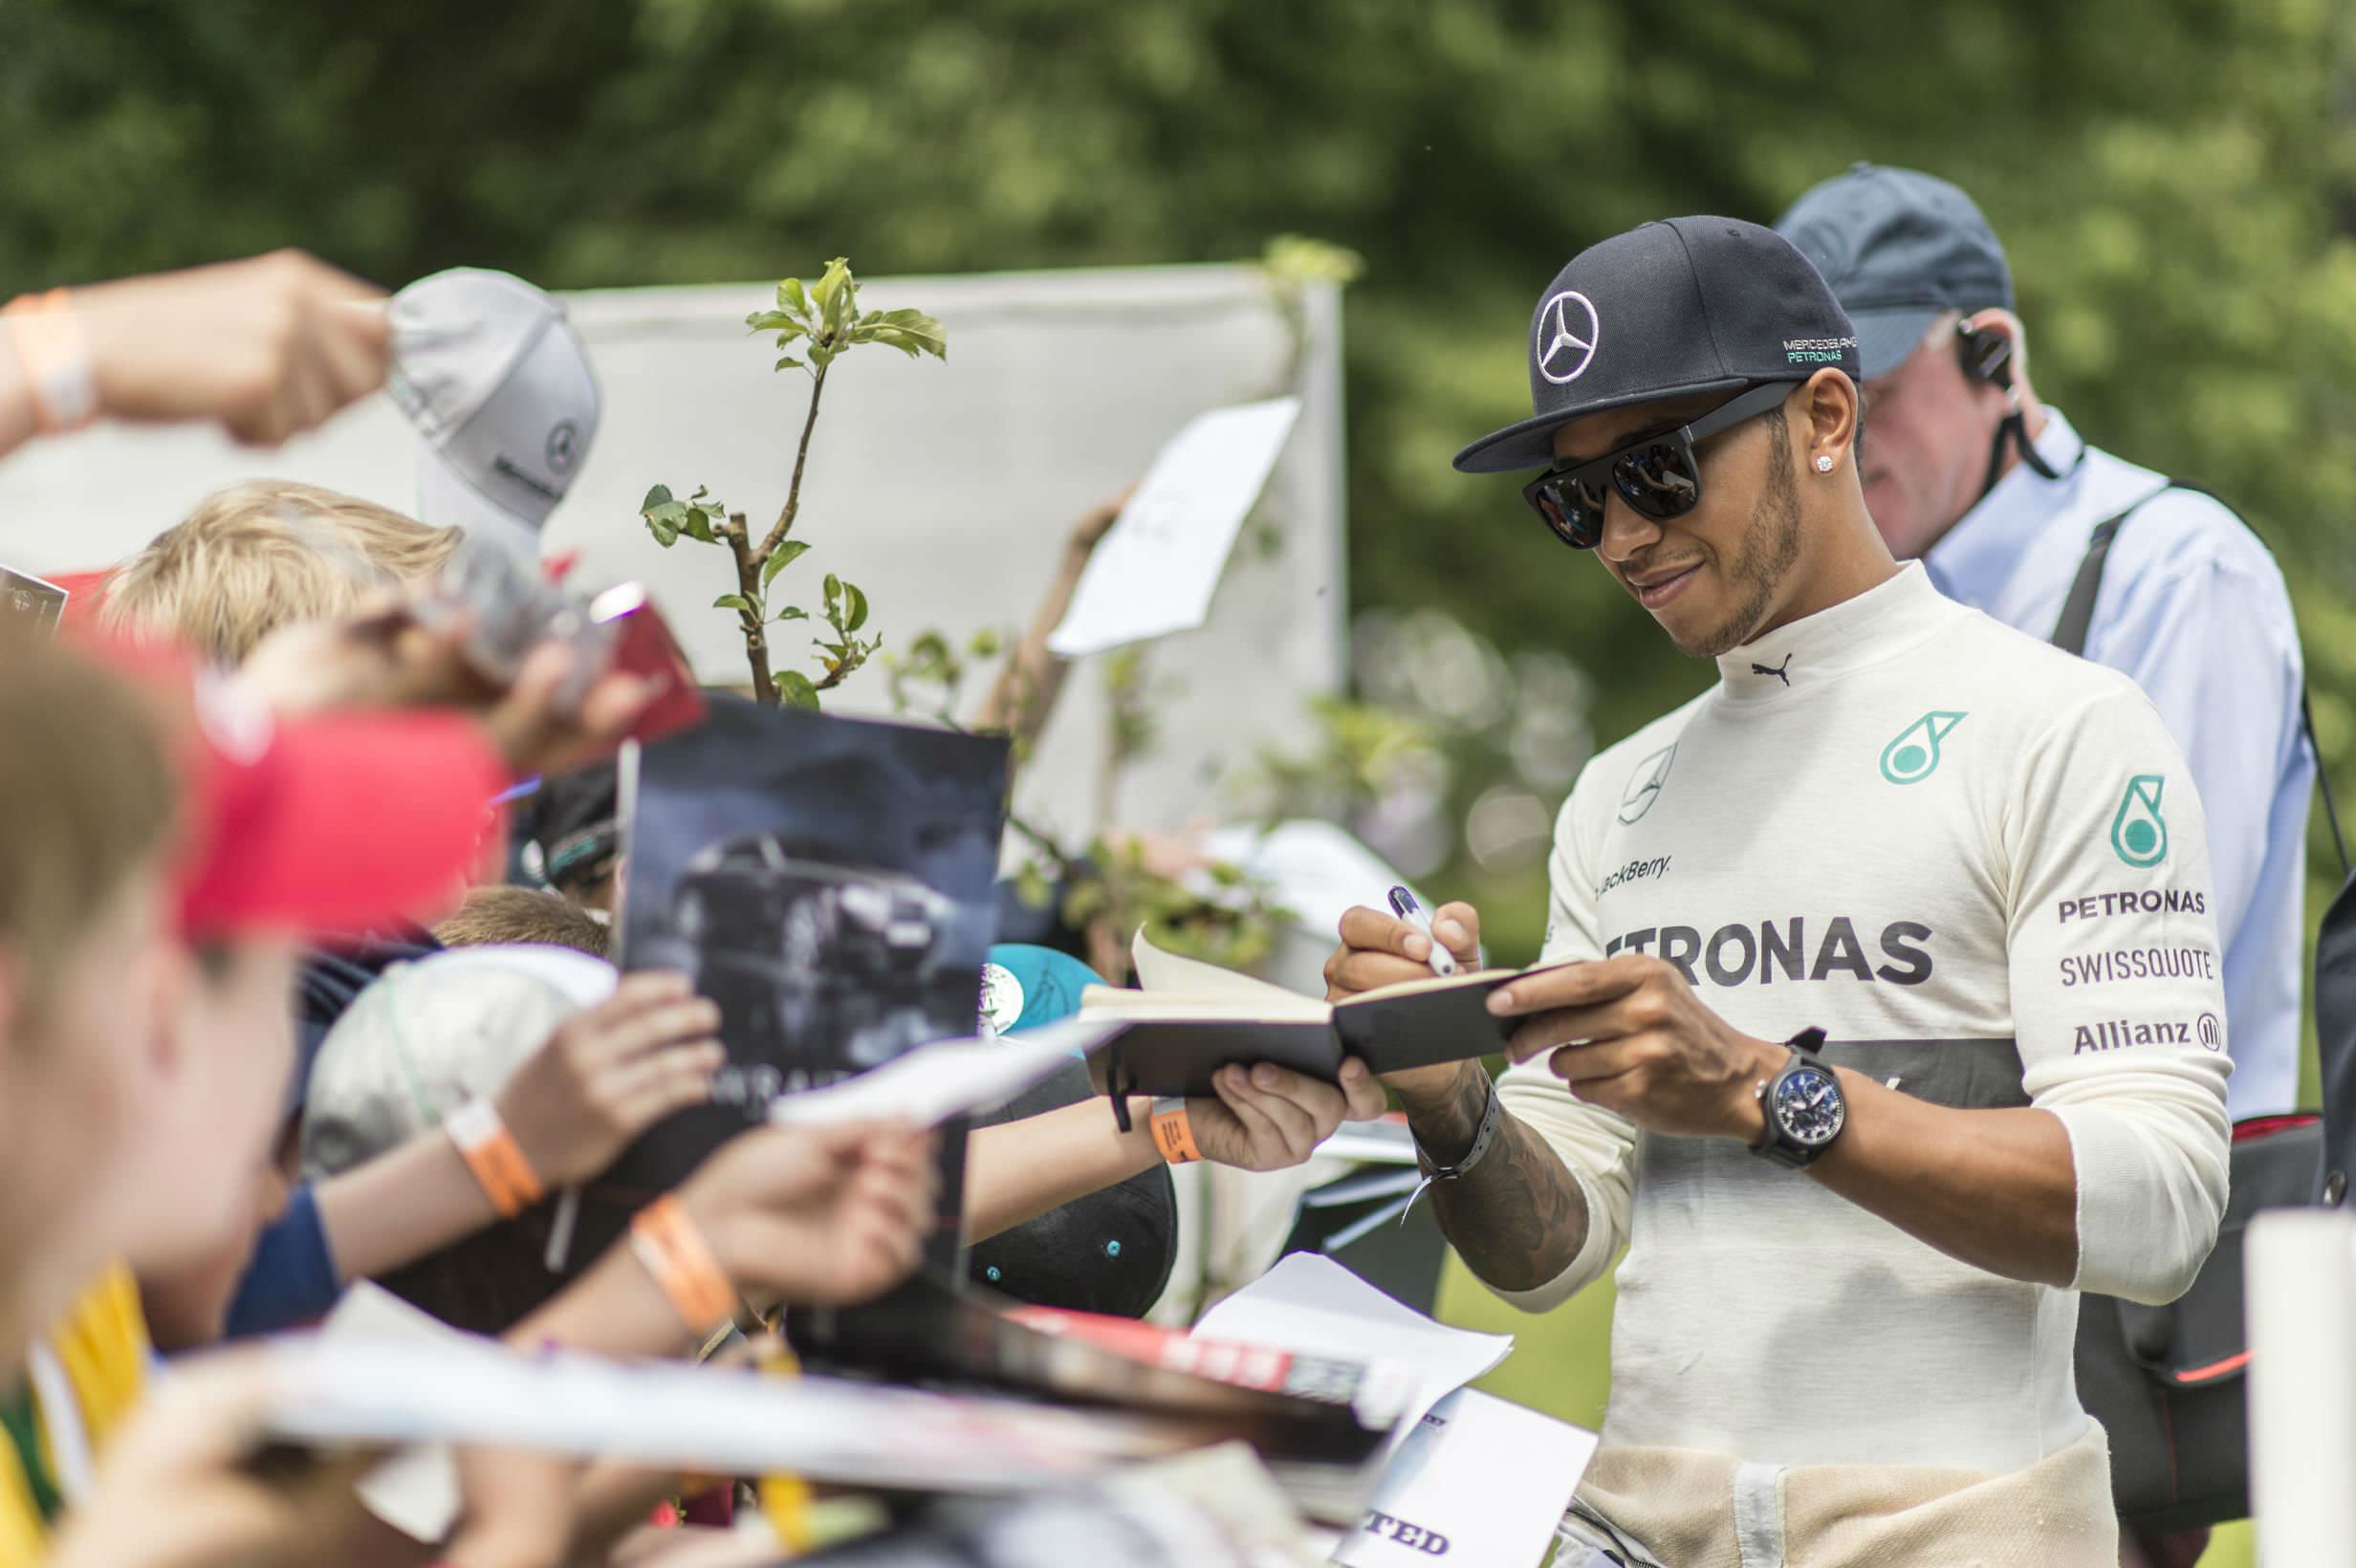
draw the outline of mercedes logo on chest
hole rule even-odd
[[[1546,381],[1565,385],[1582,376],[1592,361],[1600,337],[1600,323],[1593,304],[1581,293],[1566,290],[1548,298],[1539,313],[1536,348],[1538,368]]]

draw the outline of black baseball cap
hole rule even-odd
[[[1855,324],[1865,378],[1886,375],[1910,355],[1941,313],[1952,310],[1969,315],[1992,307],[2014,308],[2013,279],[2001,246],[1981,211],[1965,192],[1947,181],[1914,170],[1861,163],[1802,194],[1775,225],[1821,272]]]
[[[1850,321],[1816,269],[1785,238],[1760,226],[1722,216],[1690,216],[1652,222],[1587,248],[1560,271],[1534,312],[1529,347],[1534,417],[1477,440],[1455,456],[1454,468],[1470,473],[1543,468],[1553,462],[1552,436],[1562,425],[1597,411],[1712,391],[1734,391],[1763,382],[1802,381],[1828,365],[1859,379],[1858,346]]]

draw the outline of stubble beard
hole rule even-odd
[[[1778,409],[1767,419],[1769,447],[1765,487],[1728,573],[1731,585],[1740,596],[1734,609],[1695,645],[1681,645],[1681,651],[1694,657],[1715,659],[1751,640],[1766,618],[1783,583],[1799,560],[1800,550],[1800,512],[1798,483],[1792,471],[1787,428]]]

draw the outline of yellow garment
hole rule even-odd
[[[152,1351],[135,1280],[128,1270],[120,1266],[110,1269],[84,1295],[49,1339],[74,1390],[82,1431],[93,1453],[98,1453],[142,1398]],[[55,1431],[55,1415],[44,1411],[45,1429]]]
[[[780,1544],[796,1557],[809,1553],[817,1544],[811,1514],[815,1495],[808,1482],[798,1475],[782,1474],[763,1477],[758,1484],[763,1512]],[[802,1367],[780,1334],[771,1333],[759,1366],[765,1374],[785,1378],[798,1377]]]
[[[35,1568],[45,1552],[46,1525],[40,1516],[12,1444],[0,1443],[0,1568]]]
[[[73,1446],[95,1457],[142,1397],[151,1350],[135,1281],[126,1268],[115,1267],[89,1287],[46,1340],[72,1391],[74,1408],[61,1411],[43,1405],[40,1415],[43,1464],[64,1483],[56,1457],[61,1447]],[[0,1568],[33,1568],[43,1555],[47,1532],[13,1444],[0,1443]]]

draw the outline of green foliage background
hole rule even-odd
[[[1384,0],[1273,5],[1263,0],[419,0],[363,11],[288,0],[0,0],[0,293],[300,245],[389,285],[459,262],[510,268],[552,287],[769,278],[847,250],[865,274],[1243,258],[1284,231],[1345,244],[1367,260],[1347,310],[1353,602],[1441,606],[1506,649],[1557,648],[1592,676],[1598,745],[1700,687],[1706,667],[1672,658],[1640,611],[1519,513],[1511,480],[1457,477],[1447,461],[1459,443],[1526,409],[1521,344],[1528,310],[1560,261],[1586,243],[1652,216],[1708,209],[1770,220],[1799,189],[1862,157],[1932,168],[1974,192],[2012,250],[2040,388],[2098,443],[2235,497],[2279,549],[2299,601],[2328,762],[2356,779],[2356,547],[2345,524],[2356,508],[2356,10],[2326,0],[1976,0],[1835,10],[1793,0]],[[1489,886],[1461,866],[1463,887],[1485,893],[1503,957],[1536,943],[1538,873]]]
[[[846,250],[868,274],[1247,257],[1277,232],[1315,233],[1366,258],[1347,309],[1353,603],[1440,606],[1505,649],[1558,648],[1592,675],[1599,745],[1701,686],[1707,667],[1673,658],[1634,605],[1522,515],[1511,478],[1465,479],[1446,460],[1462,440],[1526,410],[1521,335],[1536,294],[1572,250],[1650,216],[1709,209],[1768,220],[1804,185],[1862,156],[1933,168],[1974,190],[2012,249],[2039,387],[2102,444],[2234,496],[2280,550],[2300,601],[2326,746],[2344,772],[2356,746],[2356,546],[2341,524],[2356,508],[2356,12],[2324,0],[1960,0],[1841,17],[1791,0],[1612,5],[1594,0],[1467,0],[1272,6],[1240,0],[626,0],[596,5],[423,0],[364,14],[289,0],[5,0],[0,33],[0,289],[75,281],[299,244],[389,285],[453,263],[504,266],[555,288],[768,277]],[[1535,943],[1534,873],[1488,900],[1507,956]]]
[[[0,289],[71,281],[299,244],[389,285],[459,262],[505,267],[555,287],[772,277],[847,250],[866,274],[1250,257],[1277,232],[1317,234],[1366,258],[1347,316],[1353,603],[1440,606],[1505,649],[1560,649],[1592,676],[1599,745],[1700,686],[1706,668],[1671,657],[1638,609],[1519,514],[1511,480],[1457,477],[1446,461],[1458,443],[1525,409],[1521,334],[1537,292],[1575,249],[1650,216],[1708,209],[1770,220],[1800,188],[1863,156],[1935,169],[1975,192],[2013,251],[2040,388],[2104,446],[2214,486],[2242,503],[2284,556],[2305,627],[2325,746],[2345,775],[2356,746],[2356,11],[2323,0],[1970,0],[1835,13],[1793,0],[1465,0],[1270,6],[1257,0],[421,0],[362,12],[291,0],[3,0],[0,18]],[[1536,869],[1485,879],[1460,865],[1509,958],[1537,941]]]

